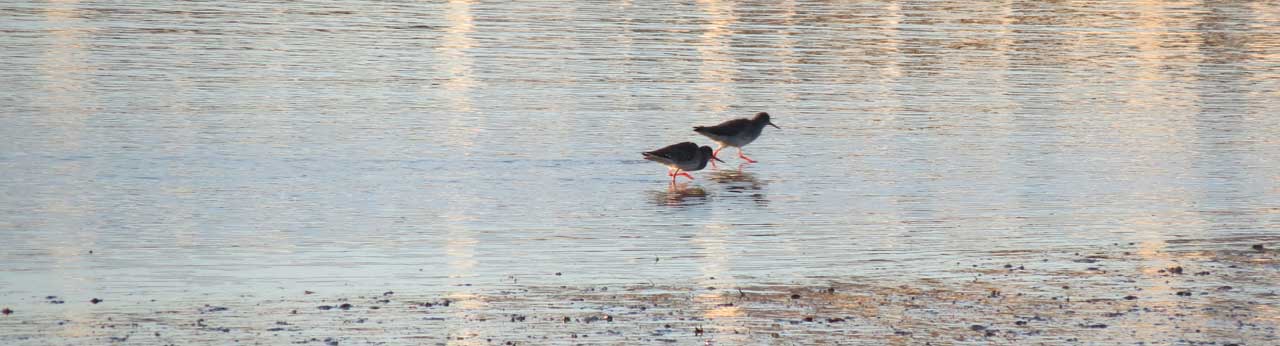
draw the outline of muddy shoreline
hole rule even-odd
[[[1278,338],[1280,295],[1273,283],[1280,282],[1280,256],[1273,246],[1145,253],[1118,248],[1089,253],[1045,254],[1043,260],[1001,264],[998,256],[982,263],[958,263],[956,271],[969,279],[910,279],[905,283],[880,283],[848,278],[822,278],[823,284],[755,283],[719,287],[645,283],[632,285],[596,286],[515,284],[495,289],[467,287],[454,293],[423,295],[408,291],[384,291],[352,296],[333,296],[307,290],[282,299],[264,299],[246,296],[241,300],[162,302],[65,301],[56,296],[33,297],[30,304],[52,304],[71,310],[78,304],[94,304],[93,313],[67,314],[47,307],[13,306],[0,319],[0,341],[12,345],[65,344],[307,344],[326,345],[407,344],[522,345],[543,344],[847,344],[938,345],[969,344],[1104,344],[1261,345]],[[1048,261],[1059,254],[1068,261]]]

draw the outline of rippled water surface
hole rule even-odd
[[[809,282],[831,279],[896,280],[961,277],[956,264],[1005,257],[1056,256],[1121,244],[1148,255],[1171,249],[1237,247],[1280,237],[1280,5],[1273,1],[1177,2],[1078,1],[1022,2],[535,2],[169,2],[7,1],[0,11],[0,305],[53,309],[33,302],[49,294],[77,297],[217,297],[308,290],[336,292],[392,288],[466,292],[519,283],[700,285],[709,279],[736,285]],[[671,189],[662,166],[642,160],[638,153],[681,141],[709,142],[690,128],[767,110],[778,125],[745,149],[759,163],[742,165],[729,149],[728,164],[694,173],[696,180]]]

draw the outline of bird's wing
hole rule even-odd
[[[694,128],[695,132],[723,136],[730,136],[735,135],[745,130],[750,127],[751,121],[745,118],[741,118],[723,122],[717,125],[704,127],[700,126]]]
[[[681,162],[693,160],[699,148],[695,143],[689,142],[683,142],[675,144],[656,150],[644,153],[647,156],[657,156],[676,162]]]

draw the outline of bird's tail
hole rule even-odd
[[[670,161],[670,160],[662,156],[655,154],[652,152],[643,152],[644,159],[647,160],[662,163],[666,163]]]

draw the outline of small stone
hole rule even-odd
[[[1177,266],[1169,268],[1168,267],[1167,271],[1172,274],[1179,275],[1183,274],[1183,268],[1180,266]]]
[[[93,298],[89,301],[93,304],[97,304],[103,301],[102,299],[97,298]]]
[[[789,297],[792,299],[799,299],[802,297],[798,294],[794,294]]]
[[[1175,293],[1177,294],[1175,295],[1182,296],[1192,296],[1192,292],[1188,291],[1180,291]]]
[[[557,272],[553,275],[560,276],[563,274],[561,272]]]
[[[383,296],[389,296],[394,294],[394,292],[392,291],[388,291],[383,293]]]
[[[970,326],[970,329],[974,331],[983,331],[987,329],[985,326],[975,324]]]
[[[352,305],[348,303],[343,303],[337,308],[344,310],[348,310],[352,308]]]
[[[1134,300],[1138,299],[1138,297],[1133,295],[1129,295],[1124,297],[1125,300]]]
[[[1231,290],[1234,288],[1231,286],[1221,286],[1216,289],[1220,291],[1226,291]]]
[[[9,315],[13,313],[14,311],[9,308],[5,308],[2,310],[0,310],[0,314],[7,315]]]
[[[206,304],[205,306],[200,309],[201,314],[202,313],[209,313],[225,311],[229,310],[228,308],[224,307],[211,306]]]
[[[331,310],[333,307],[329,305],[322,305],[317,307],[320,310]]]

